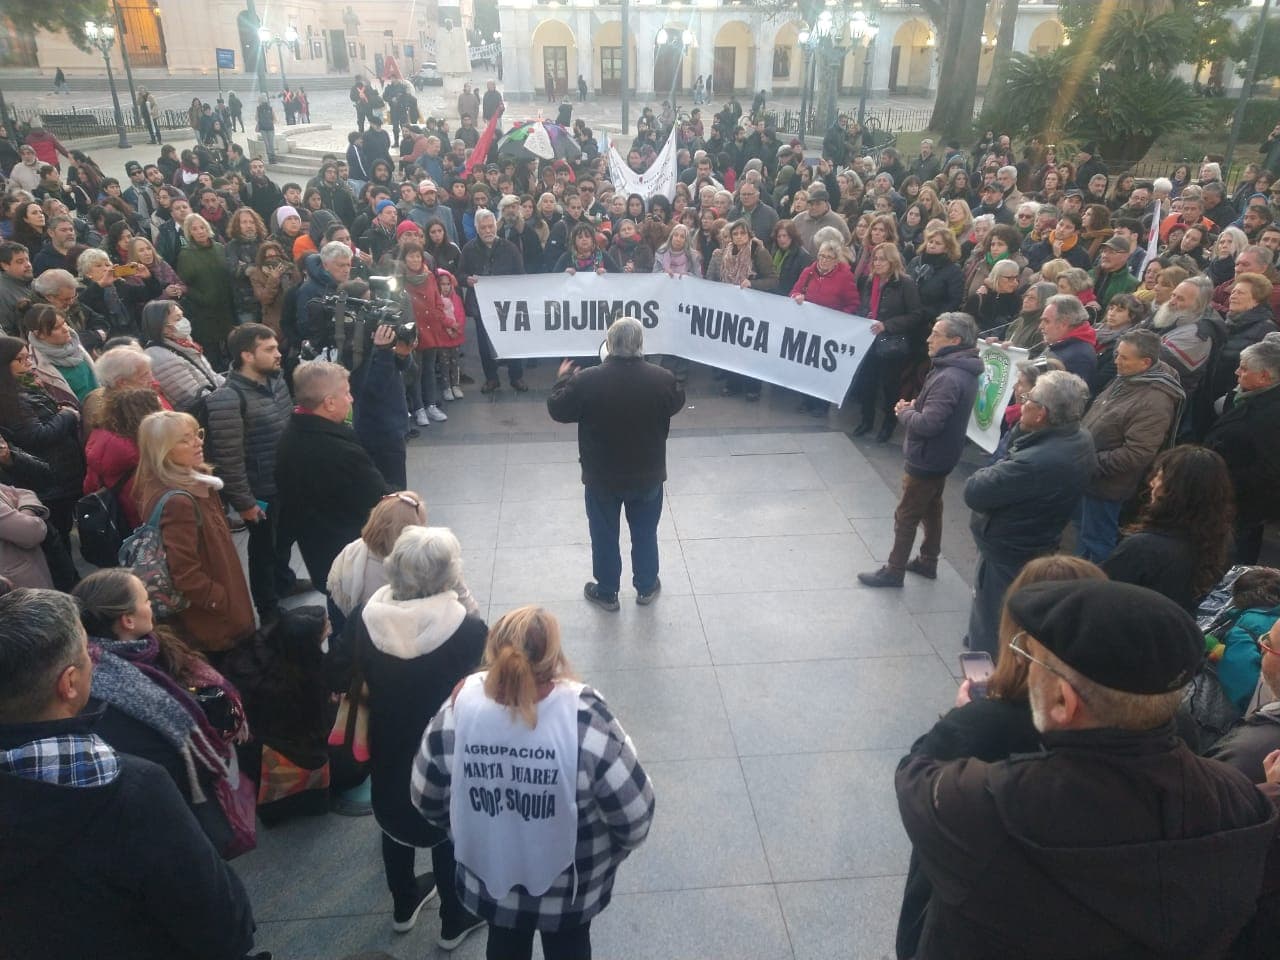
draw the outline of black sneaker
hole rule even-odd
[[[397,933],[403,934],[412,930],[423,907],[436,898],[437,892],[433,873],[426,873],[416,878],[414,896],[402,903],[396,904],[394,908],[392,929]]]
[[[612,612],[618,611],[620,607],[616,593],[606,594],[601,592],[599,586],[595,581],[585,583],[583,591],[585,598],[590,602],[605,610]]]
[[[642,593],[637,593],[636,602],[639,605],[646,606],[654,602],[661,590],[661,583],[659,578],[655,578],[654,586],[648,592]]]
[[[486,921],[469,912],[463,911],[462,915],[458,920],[451,922],[442,922],[441,932],[437,939],[437,946],[446,951],[452,951],[457,947],[472,933],[486,926]]]

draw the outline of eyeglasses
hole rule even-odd
[[[1031,655],[1026,649],[1019,645],[1019,640],[1026,635],[1024,630],[1011,637],[1008,648],[1031,663],[1037,664],[1071,686],[1081,698],[1087,702],[1087,698],[1071,681],[1066,675],[1046,662]]]
[[[206,431],[202,428],[197,428],[193,434],[182,438],[181,442],[190,445],[195,445],[202,444],[206,436]]]
[[[1256,642],[1259,648],[1265,653],[1280,656],[1280,648],[1272,646],[1272,639],[1270,631],[1257,638]]]

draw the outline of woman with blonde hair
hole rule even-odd
[[[887,443],[896,427],[895,405],[902,393],[902,377],[908,366],[923,356],[926,334],[923,322],[923,311],[915,281],[907,274],[896,244],[885,240],[871,250],[871,273],[860,282],[860,296],[864,314],[873,320],[871,330],[876,339],[855,376],[854,391],[860,402],[861,420],[853,436],[862,436],[874,429],[877,405],[882,409],[883,421],[876,440]]]
[[[218,494],[223,485],[204,460],[204,432],[193,416],[175,411],[160,411],[146,416],[138,428],[139,463],[133,482],[135,500],[144,521],[159,527],[173,586],[188,605],[173,617],[171,624],[188,644],[205,653],[223,653],[245,640],[254,632],[255,620],[247,583]]]
[[[617,867],[646,838],[654,811],[653,789],[624,729],[595,690],[575,680],[561,644],[559,624],[549,610],[527,605],[507,613],[492,627],[485,647],[483,669],[467,678],[430,721],[414,764],[411,788],[412,800],[426,820],[451,831],[463,906],[489,923],[487,957],[530,958],[534,933],[540,934],[546,960],[575,960],[590,956],[590,923],[610,902]],[[482,750],[535,759],[495,764],[459,761]],[[500,807],[485,799],[505,797]]]
[[[199,214],[190,214],[181,226],[187,243],[177,255],[176,270],[189,289],[183,303],[184,312],[193,325],[193,336],[211,358],[217,358],[216,367],[226,358],[226,339],[233,325],[235,317],[231,274],[227,264],[223,245],[217,241],[208,222]]]
[[[168,299],[179,299],[187,293],[187,287],[171,266],[158,256],[151,240],[145,237],[137,236],[130,241],[128,249],[129,261],[145,266],[161,287],[161,296]],[[141,275],[136,274],[124,279],[125,286],[143,286],[146,282]]]
[[[357,607],[368,602],[374,593],[388,582],[385,563],[401,533],[410,526],[427,526],[428,516],[425,501],[413,491],[402,491],[385,495],[371,511],[358,539],[347,545],[335,559],[325,585],[326,592],[345,619]],[[470,615],[479,616],[479,606],[466,584],[460,580],[453,588]],[[340,623],[334,625],[336,630],[342,628]]]
[[[962,681],[953,708],[913,745],[912,752],[925,752],[943,761],[971,758],[994,764],[1018,753],[1033,753],[1041,751],[1040,736],[1033,723],[1028,690],[1029,660],[1008,654],[1010,641],[1019,634],[1020,627],[1011,616],[1006,604],[1001,612],[999,632],[999,658],[984,691],[975,691],[969,680]],[[912,850],[896,936],[897,956],[915,957],[933,889]],[[1011,584],[1005,598],[1032,584],[1051,581],[1103,580],[1107,577],[1094,563],[1072,556],[1057,554],[1030,560]]]
[[[959,242],[963,242],[973,228],[974,218],[968,203],[960,199],[953,199],[946,204],[946,223]]]

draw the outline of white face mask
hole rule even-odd
[[[174,327],[175,336],[179,339],[189,340],[192,333],[192,327],[191,323],[187,318],[183,317],[175,322]]]

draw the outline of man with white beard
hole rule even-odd
[[[1159,307],[1152,319],[1151,328],[1162,340],[1161,359],[1174,368],[1186,396],[1190,398],[1206,373],[1215,339],[1225,339],[1225,326],[1217,313],[1210,308],[1212,289],[1209,281],[1201,282],[1201,278],[1192,278],[1179,283],[1172,292],[1168,301]]]
[[[1010,596],[1005,609],[1017,631],[1003,654],[1026,661],[1031,713],[1045,749],[992,763],[971,757],[948,761],[931,755],[924,737],[898,766],[895,782],[901,818],[932,891],[915,960],[972,957],[1214,957],[1271,954],[1227,952],[1260,906],[1273,918],[1276,894],[1265,884],[1279,816],[1274,805],[1244,774],[1216,761],[1198,758],[1177,734],[1174,718],[1186,686],[1204,658],[1204,640],[1192,618],[1175,603],[1149,589],[1105,580],[1035,583]],[[1280,780],[1280,757],[1264,761],[1268,778]]]

